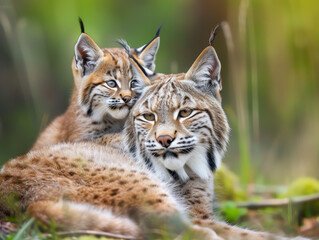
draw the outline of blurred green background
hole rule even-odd
[[[224,22],[214,44],[222,64],[223,92],[223,105],[229,118],[232,129],[229,149],[223,161],[239,175],[242,183],[285,184],[299,176],[310,176],[319,177],[319,36],[318,26],[319,18],[319,2],[315,0],[214,0],[154,0],[150,1],[114,0],[53,0],[49,1],[33,0],[0,0],[0,160],[1,164],[13,157],[26,153],[32,145],[40,131],[55,117],[63,112],[67,107],[73,84],[73,80],[70,66],[74,51],[74,46],[80,34],[78,16],[83,19],[87,33],[93,38],[100,47],[117,47],[115,40],[119,38],[126,39],[132,47],[139,47],[151,39],[159,25],[163,24],[160,49],[157,56],[157,71],[167,73],[185,72],[199,54],[208,44],[208,40],[211,29],[220,22]]]

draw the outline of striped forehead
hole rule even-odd
[[[180,83],[176,81],[174,77],[167,79],[156,83],[156,84],[152,89],[145,102],[144,101],[144,106],[150,110],[155,111],[159,111],[161,110],[166,111],[170,109],[177,109],[186,104],[194,104],[191,97],[185,90],[180,87]]]
[[[124,74],[129,74],[130,72],[130,67],[131,67],[128,55],[127,54],[124,50],[115,48],[116,49],[103,49],[105,53],[106,54],[110,54],[113,61],[113,66],[107,73],[111,75],[115,78],[117,79],[121,77]]]

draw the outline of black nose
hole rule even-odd
[[[122,97],[122,98],[125,103],[129,102],[131,100],[131,96],[127,95],[125,96]]]
[[[156,139],[163,147],[168,148],[170,145],[174,140],[174,138],[169,135],[162,135],[160,136]]]

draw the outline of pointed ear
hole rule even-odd
[[[218,95],[222,88],[221,78],[220,73],[221,69],[221,65],[217,55],[213,47],[209,46],[209,47],[205,48],[193,64],[186,74],[185,79],[188,79],[194,81],[199,89],[202,91],[213,94],[216,98]]]
[[[160,37],[157,37],[152,40],[152,41],[145,45],[137,49],[135,49],[135,52],[136,58],[140,59],[143,63],[143,66],[147,68],[152,71],[156,70],[155,69],[155,61],[157,52],[159,48],[160,42]]]
[[[130,47],[125,40],[121,39],[116,41],[124,48],[124,49],[129,56],[129,58],[131,65],[132,75],[133,79],[137,80],[139,81],[141,85],[146,86],[144,85],[149,85],[151,84],[151,80],[150,82],[149,78],[157,74],[153,72],[147,68],[141,65],[141,64],[134,56],[131,51],[131,49]]]
[[[151,82],[147,76],[146,77],[145,70],[147,69],[141,69],[141,66],[134,61],[134,59],[130,58],[131,66],[132,75],[132,79],[138,81],[138,88],[141,90],[145,87],[151,84]]]
[[[155,35],[153,39],[148,43],[139,48],[134,49],[133,54],[137,59],[141,60],[144,67],[154,72],[155,70],[155,61],[157,52],[159,48],[160,42],[160,38],[159,36],[162,25],[157,29],[157,30]]]
[[[102,51],[98,46],[87,34],[83,33],[82,33],[79,38],[75,46],[75,58],[76,66],[75,64],[76,69],[81,70],[82,72],[82,76],[83,76],[92,72],[96,66],[99,59],[104,55]]]

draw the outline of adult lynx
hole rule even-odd
[[[186,73],[169,75],[159,74],[153,76],[152,84],[146,87],[143,94],[132,110],[125,127],[127,147],[139,161],[143,163],[161,179],[172,182],[178,185],[175,189],[187,205],[189,215],[194,223],[212,228],[221,237],[225,239],[248,239],[252,240],[263,239],[288,239],[267,233],[248,230],[226,224],[215,219],[213,212],[213,199],[214,191],[213,180],[211,172],[216,170],[220,163],[226,149],[229,133],[229,127],[226,116],[222,108],[220,93],[222,88],[220,75],[221,65],[213,46],[206,47]]]

